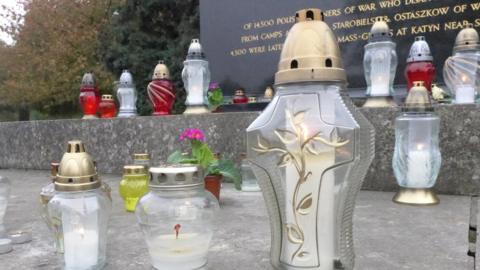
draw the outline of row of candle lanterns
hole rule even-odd
[[[392,99],[394,92],[394,83],[398,61],[396,51],[396,45],[392,40],[392,33],[385,21],[376,21],[372,27],[368,43],[365,47],[364,62],[364,72],[367,85],[366,95],[368,99],[364,106],[369,107],[388,106],[395,105]],[[455,97],[455,103],[460,104],[474,103],[480,89],[480,44],[478,32],[474,29],[472,24],[460,31],[456,39],[452,56],[447,59],[444,65],[443,73],[445,82]],[[410,49],[405,74],[407,82],[407,91],[411,89],[416,81],[422,81],[430,93],[432,89],[432,84],[435,78],[436,71],[433,63],[434,59],[425,37],[417,36]]]
[[[352,222],[355,199],[374,156],[374,128],[342,92],[346,91],[346,74],[335,35],[323,20],[323,13],[318,9],[307,9],[296,12],[297,22],[290,31],[283,48],[278,71],[275,76],[276,97],[263,113],[247,129],[247,150],[252,169],[261,187],[270,217],[272,234],[271,263],[277,269],[311,268],[319,270],[354,269],[354,258]],[[137,219],[144,234],[153,266],[157,269],[197,269],[205,265],[209,243],[213,234],[212,222],[219,204],[212,194],[205,192],[200,171],[197,167],[189,165],[150,166],[148,155],[135,157],[135,164],[125,166],[120,191],[127,211],[135,211]],[[101,181],[94,161],[86,152],[82,141],[70,141],[60,164],[52,164],[52,183],[43,189],[41,194],[46,220],[55,235],[57,251],[63,254],[65,269],[99,269],[106,263],[106,240],[111,200],[110,187]],[[394,173],[401,188],[393,201],[410,204],[438,204],[438,198],[428,189],[435,184],[441,162],[439,143],[439,117],[435,116],[425,80],[413,81],[404,108],[396,120],[396,140],[393,164]],[[202,111],[199,97],[188,100],[191,111]],[[200,56],[192,53],[193,60]]]

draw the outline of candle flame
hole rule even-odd
[[[425,148],[424,144],[417,144],[417,150],[423,150]]]
[[[468,80],[468,76],[464,74],[465,75],[462,75],[461,79],[463,83],[466,83]]]

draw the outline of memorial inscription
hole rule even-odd
[[[272,84],[282,46],[289,29],[295,21],[295,17],[291,15],[297,10],[310,7],[321,8],[324,12],[326,21],[336,34],[343,54],[344,64],[347,70],[350,88],[365,88],[365,82],[363,72],[363,46],[367,43],[369,31],[373,23],[378,19],[386,20],[392,29],[400,64],[399,63],[395,84],[405,85],[403,73],[408,52],[415,36],[422,35],[426,37],[431,46],[438,71],[442,70],[444,61],[451,53],[456,35],[465,25],[472,24],[475,28],[480,29],[480,0],[380,0],[376,1],[344,0],[335,1],[319,0],[241,0],[201,0],[200,4],[201,18],[201,37],[205,52],[211,64],[212,80],[220,82],[226,93],[231,95],[236,87],[244,87],[249,94],[261,95],[267,86]],[[443,79],[440,71],[436,80],[441,83]]]

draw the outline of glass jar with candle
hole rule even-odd
[[[346,93],[346,76],[337,40],[333,32],[325,22],[323,12],[318,9],[306,9],[296,12],[296,22],[290,30],[283,47],[275,79],[275,96],[265,110],[247,129],[247,142],[248,156],[255,174],[260,184],[270,217],[270,223],[272,231],[271,262],[276,269],[315,269],[326,270],[341,269],[352,270],[354,266],[354,256],[352,222],[355,200],[374,155],[374,128],[355,107]]]
[[[364,69],[367,86],[366,96],[368,97],[367,101],[364,105],[364,107],[372,107],[395,106],[392,96],[394,95],[394,90],[393,86],[398,62],[396,51],[396,45],[392,40],[392,33],[387,23],[383,21],[377,21],[372,27],[369,38],[369,43],[364,48],[365,52],[364,57]]]
[[[241,165],[240,169],[241,171],[242,181],[241,190],[244,191],[249,192],[260,191],[260,187],[259,186],[256,178],[252,170],[250,163],[247,159],[245,154],[243,153],[241,156]]]
[[[7,236],[4,225],[4,218],[6,213],[10,192],[10,182],[8,178],[1,176],[0,177],[0,239],[2,238],[6,238]]]
[[[106,250],[108,219],[111,208],[111,202],[108,197],[101,189],[101,184],[92,159],[86,152],[82,142],[78,141],[70,141],[66,152],[61,161],[55,181],[55,194],[48,204],[48,213],[52,220],[61,224],[64,250],[63,256],[64,262],[64,269],[71,270],[81,270],[100,269],[106,264]]]
[[[468,27],[460,31],[456,39],[455,46],[453,50],[453,55],[446,60],[443,71],[445,82],[455,96],[455,103],[462,104],[475,103],[475,100],[480,90],[480,39],[477,31],[473,27],[471,24]]]
[[[99,105],[99,109],[100,117],[103,118],[112,118],[116,116],[117,112],[116,104],[115,103],[112,95],[102,95],[102,97],[101,101]]]
[[[182,78],[187,95],[186,104],[187,108],[184,114],[197,114],[210,112],[207,107],[208,101],[207,96],[208,88],[210,81],[210,75],[209,64],[204,55],[201,44],[198,39],[193,39],[189,47],[187,57],[184,63],[184,67],[182,71]]]
[[[152,263],[154,268],[160,270],[185,270],[198,269],[206,265],[209,245],[214,231],[214,223],[215,213],[219,208],[218,202],[212,194],[205,191],[203,181],[197,167],[188,165],[172,165],[170,166],[154,167],[150,168],[150,174],[149,193],[142,197],[137,205],[136,212],[137,218],[145,237]]]
[[[413,204],[438,204],[438,199],[434,193],[430,190],[435,184],[441,165],[441,155],[439,145],[439,138],[440,120],[433,110],[427,90],[422,82],[415,82],[414,86],[407,97],[406,103],[402,113],[395,119],[395,149],[392,163],[397,182],[400,187],[400,191],[395,196],[393,200],[398,203]]]
[[[405,76],[407,80],[407,92],[413,87],[413,82],[418,81],[423,81],[427,90],[431,93],[431,84],[435,78],[436,70],[433,64],[433,57],[431,53],[430,48],[424,36],[417,36],[415,40],[410,49],[409,55],[407,59],[407,65],[405,71]]]
[[[249,99],[246,95],[245,90],[242,88],[238,88],[240,89],[235,90],[235,94],[233,98],[233,103],[236,104],[242,104],[249,103]]]
[[[83,77],[80,92],[79,101],[84,114],[83,119],[88,119],[97,118],[97,112],[98,108],[101,98],[100,93],[97,87],[96,88],[94,77],[92,73],[85,73]]]
[[[142,165],[124,165],[124,171],[123,178],[120,183],[119,188],[119,193],[124,201],[124,206],[126,210],[130,212],[134,212],[138,201],[142,196],[148,192],[148,176],[146,167]]]

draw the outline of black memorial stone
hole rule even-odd
[[[437,82],[443,82],[442,75],[443,64],[447,57],[451,55],[456,35],[462,28],[471,22],[476,29],[480,29],[480,0],[379,0],[375,1],[341,0],[335,1],[325,0],[200,0],[201,20],[201,41],[210,64],[212,73],[212,80],[219,82],[227,95],[232,95],[235,88],[244,87],[249,95],[262,95],[267,85],[273,84],[273,76],[277,69],[281,48],[288,30],[294,22],[295,11],[306,8],[320,8],[324,11],[325,19],[337,36],[343,56],[344,64],[347,70],[349,87],[360,89],[366,87],[363,72],[363,47],[367,43],[369,30],[374,21],[379,17],[386,19],[392,29],[394,40],[397,44],[397,51],[399,62],[395,83],[397,85],[405,85],[404,71],[406,58],[415,36],[421,35],[426,36],[432,51],[437,72]]]

